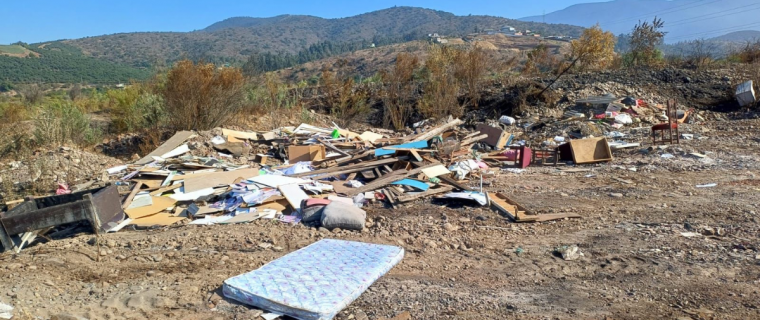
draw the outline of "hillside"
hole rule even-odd
[[[140,80],[148,78],[151,74],[150,70],[121,65],[85,56],[79,49],[60,43],[52,43],[40,45],[31,45],[19,44],[0,47],[0,82],[25,83],[70,83],[83,82],[93,84],[110,83],[123,83],[133,79]]]
[[[142,67],[146,67],[156,62],[169,62],[185,57],[215,62],[231,62],[242,61],[255,52],[284,53],[296,54],[300,50],[321,42],[358,42],[382,39],[398,43],[424,38],[428,33],[438,33],[444,35],[462,35],[489,28],[497,29],[507,24],[519,29],[529,29],[544,35],[563,35],[578,36],[582,31],[581,27],[525,22],[490,16],[458,16],[445,12],[413,7],[396,7],[340,19],[327,19],[309,16],[286,15],[269,18],[237,17],[218,22],[202,30],[186,33],[154,33],[146,32],[117,34],[64,41],[68,44],[79,48],[86,54],[99,59]]]
[[[755,41],[760,40],[760,31],[750,30],[746,30],[744,31],[740,31],[734,32],[721,36],[709,39],[715,41],[736,42],[743,43],[750,41]]]
[[[666,42],[671,43],[688,40],[714,37],[734,31],[755,29],[760,31],[760,23],[757,23],[757,16],[760,12],[760,3],[755,0],[705,0],[701,1],[687,0],[613,0],[615,1],[579,4],[541,16],[526,17],[519,20],[527,21],[568,24],[589,27],[599,23],[604,29],[609,30],[616,34],[629,33],[639,20],[650,20],[656,16],[663,19],[667,33]]]

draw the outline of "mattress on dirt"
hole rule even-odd
[[[403,248],[391,246],[330,239],[324,239],[273,261],[254,271],[228,279],[223,283],[224,296],[267,311],[279,313],[301,320],[329,320],[356,299],[373,283],[400,262],[404,254]]]

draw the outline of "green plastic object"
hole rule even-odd
[[[333,139],[337,139],[340,138],[340,134],[336,128],[332,133],[331,136]]]

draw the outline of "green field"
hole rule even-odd
[[[4,53],[14,55],[20,55],[25,54],[29,52],[29,50],[19,45],[0,45],[0,53]]]

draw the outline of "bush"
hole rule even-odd
[[[587,69],[596,70],[608,69],[612,64],[615,57],[615,36],[610,32],[604,32],[598,24],[596,26],[584,30],[582,36],[577,40],[571,41],[571,49],[570,60],[577,61],[578,67],[583,70]]]
[[[419,65],[419,60],[416,56],[406,53],[398,54],[393,68],[389,70],[384,70],[380,73],[383,85],[382,97],[384,109],[384,126],[400,130],[405,127],[413,112],[413,98],[417,91],[417,86],[414,80],[415,74]]]
[[[344,128],[348,127],[355,121],[365,117],[369,114],[371,110],[368,98],[369,94],[365,86],[356,86],[353,78],[338,79],[336,74],[325,68],[322,72],[322,88],[324,92],[323,102],[329,109],[331,114],[340,126]]]
[[[102,132],[91,125],[90,119],[81,109],[69,102],[65,101],[63,102],[54,102],[42,107],[38,115],[35,120],[35,128],[34,135],[35,139],[39,145],[48,146],[60,145],[70,143],[82,146],[91,146],[98,142],[102,136]]]
[[[236,68],[222,68],[218,69],[212,64],[200,63],[196,64],[189,60],[184,60],[177,63],[168,73],[166,83],[162,93],[164,99],[168,125],[175,130],[208,130],[223,124],[233,116],[237,115],[244,106],[245,98],[244,90],[245,80],[240,70]]]
[[[0,127],[0,155],[5,155],[9,154],[11,150],[18,148],[19,144],[24,137],[26,137],[25,133],[21,126],[21,122],[27,118],[27,110],[21,103],[4,103],[0,105]]]
[[[464,112],[464,106],[460,105],[458,98],[460,87],[459,83],[454,75],[454,71],[456,60],[456,56],[460,54],[458,50],[449,46],[432,45],[428,52],[428,58],[425,63],[425,81],[423,85],[423,98],[419,101],[418,110],[425,118],[435,118],[442,119],[450,115],[456,118],[461,117]]]

